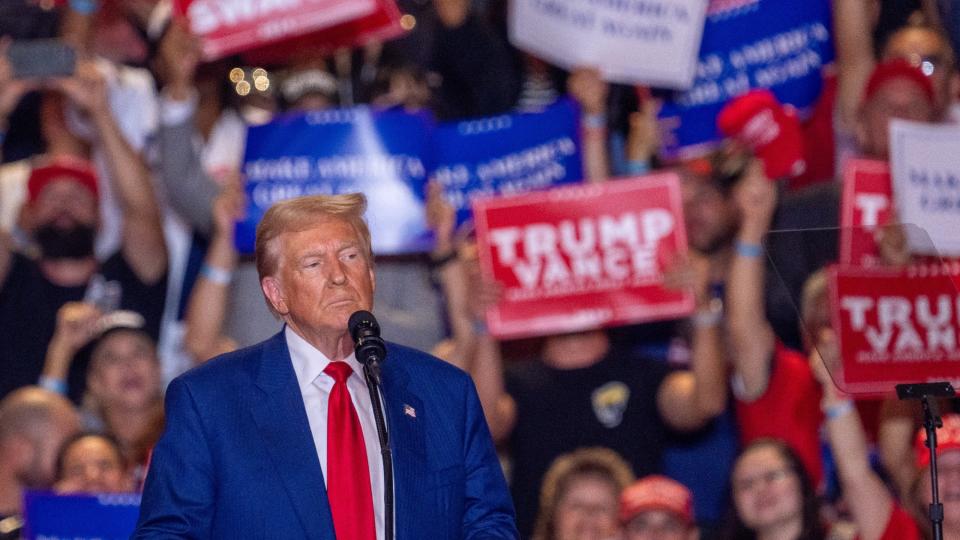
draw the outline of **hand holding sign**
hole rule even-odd
[[[665,261],[683,259],[687,250],[678,179],[675,174],[660,174],[587,186],[573,186],[506,198],[477,200],[474,207],[481,260],[486,279],[499,281],[504,289],[502,301],[487,313],[490,332],[499,337],[516,337],[570,332],[622,324],[689,315],[694,306],[693,293],[664,288],[663,268]]]
[[[580,104],[582,113],[586,115],[605,115],[607,98],[609,91],[609,86],[601,77],[600,72],[593,68],[579,68],[572,73],[567,82],[568,90],[572,97]]]
[[[758,243],[769,228],[777,202],[777,185],[769,181],[762,164],[759,160],[753,160],[748,165],[734,189],[734,199],[741,214],[741,235],[749,236],[749,241]]]

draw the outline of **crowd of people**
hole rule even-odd
[[[388,340],[426,350],[471,374],[510,486],[521,536],[538,540],[741,539],[905,539],[930,537],[928,460],[918,410],[906,402],[854,399],[836,389],[829,372],[839,361],[822,268],[837,259],[842,162],[851,157],[889,160],[891,119],[948,124],[960,120],[960,81],[951,23],[960,13],[952,3],[832,0],[835,63],[824,68],[822,97],[805,120],[807,174],[801,179],[771,178],[765,163],[732,138],[694,159],[669,161],[660,156],[659,100],[625,85],[608,84],[590,65],[567,73],[509,45],[505,1],[437,0],[399,4],[416,15],[416,27],[402,39],[329,54],[298,54],[264,72],[271,84],[238,93],[237,70],[252,76],[237,57],[206,63],[186,22],[172,16],[168,0],[80,1],[0,0],[0,143],[0,504],[0,531],[17,529],[26,490],[86,493],[138,491],[146,474],[151,450],[164,431],[163,390],[175,376],[220,354],[256,343],[281,330],[263,297],[255,260],[236,251],[234,224],[246,211],[242,169],[246,128],[279,115],[359,105],[430,112],[443,121],[538,110],[567,95],[579,105],[584,182],[606,182],[659,169],[678,172],[690,255],[663,268],[668,286],[693,290],[697,308],[687,319],[501,342],[486,329],[484,312],[498,297],[498,286],[483,278],[474,231],[457,225],[456,214],[436,182],[426,192],[426,218],[436,241],[430,254],[377,257],[376,311]],[[43,79],[18,78],[6,53],[17,40],[56,37],[78,52],[74,75]],[[944,538],[960,538],[960,415],[946,414],[940,436],[940,492],[944,506]],[[884,264],[901,267],[911,257],[894,227],[877,236]],[[825,229],[813,247],[771,230]]]

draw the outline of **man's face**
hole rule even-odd
[[[736,213],[732,205],[717,188],[710,184],[707,180],[698,178],[685,178],[683,184],[683,192],[684,214],[688,239],[691,247],[702,253],[711,254],[728,243],[734,234],[736,225]]]
[[[52,180],[43,188],[31,206],[32,218],[35,227],[51,225],[59,229],[67,229],[80,225],[94,227],[98,221],[98,203],[95,196],[83,185],[67,177]]]
[[[625,527],[624,540],[690,540],[696,537],[696,531],[678,516],[670,512],[659,510],[649,510],[636,515]]]
[[[952,101],[957,97],[958,79],[957,73],[953,65],[954,57],[949,44],[940,36],[927,28],[906,28],[892,35],[882,52],[882,60],[904,59],[923,70],[933,85],[935,96],[935,119],[942,119]]]
[[[104,406],[113,407],[129,410],[143,410],[154,405],[155,401],[159,397],[161,383],[159,365],[152,341],[140,331],[119,330],[107,335],[94,351],[89,379],[90,390]]]
[[[349,222],[335,218],[322,218],[307,230],[283,233],[274,241],[278,243],[278,268],[276,274],[263,279],[264,291],[275,309],[303,337],[338,336],[346,332],[349,316],[359,310],[372,309],[375,281],[372,266],[366,255],[360,234]]]
[[[934,120],[934,109],[923,90],[914,82],[901,76],[883,83],[862,107],[858,136],[862,153],[874,158],[887,159],[889,155],[889,122],[894,119],[899,119],[926,122]]]

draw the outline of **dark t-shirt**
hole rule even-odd
[[[603,446],[615,450],[631,464],[636,474],[640,476],[660,471],[665,429],[656,407],[656,393],[669,369],[664,363],[634,358],[612,352],[597,364],[582,369],[562,370],[551,368],[538,361],[523,362],[507,367],[507,390],[517,404],[517,421],[509,440],[510,449],[513,460],[511,487],[522,537],[530,537],[538,507],[539,490],[542,478],[554,459],[562,454],[582,447]]]
[[[55,330],[57,310],[66,302],[83,300],[87,286],[61,287],[53,284],[45,278],[36,262],[20,254],[14,254],[8,276],[0,289],[0,374],[0,399],[14,389],[25,385],[36,384],[42,371],[47,345]],[[120,253],[116,253],[102,264],[99,273],[106,281],[119,283],[121,291],[119,308],[138,312],[145,317],[145,329],[154,339],[158,338],[167,278],[162,278],[154,285],[142,283]],[[85,385],[85,360],[72,365],[68,381],[71,397],[78,399]]]

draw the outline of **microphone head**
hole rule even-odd
[[[352,314],[348,321],[348,329],[355,346],[356,357],[361,363],[377,365],[386,357],[386,344],[380,336],[380,327],[372,313],[362,310]]]
[[[372,331],[379,336],[379,325],[373,314],[365,310],[360,310],[353,313],[348,320],[348,330],[352,340],[357,341],[361,336],[361,332],[365,331]]]

